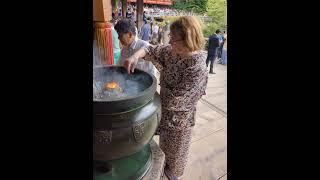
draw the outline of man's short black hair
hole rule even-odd
[[[118,21],[114,28],[116,29],[114,30],[116,30],[118,34],[125,34],[130,32],[135,35],[136,35],[136,32],[135,25],[134,21],[133,21],[129,19],[123,19],[119,21]]]
[[[216,34],[221,33],[221,31],[222,30],[218,29],[216,30]]]

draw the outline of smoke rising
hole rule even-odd
[[[121,98],[138,95],[138,94],[146,89],[152,85],[153,80],[151,76],[142,71],[137,70],[132,74],[128,74],[124,67],[118,68],[110,66],[96,66],[93,70],[93,101],[112,101]],[[112,81],[117,82],[122,91],[119,91],[119,89],[115,89],[111,90],[105,89],[105,84]]]

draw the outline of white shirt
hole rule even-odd
[[[227,50],[227,39],[226,39],[223,46],[223,50]]]
[[[149,43],[140,39],[136,40],[136,38],[131,44],[129,47],[123,47],[121,51],[121,56],[119,62],[118,60],[118,65],[124,66],[124,61],[131,56],[140,49],[140,48],[149,46]],[[155,75],[155,68],[153,64],[151,62],[143,60],[144,59],[139,59],[137,64],[136,67],[137,68],[148,72],[154,75]]]
[[[157,35],[159,28],[160,27],[156,25],[152,27],[153,33],[156,33]]]

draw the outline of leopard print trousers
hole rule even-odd
[[[187,164],[189,149],[191,142],[191,131],[192,127],[184,130],[173,130],[169,129],[163,130],[160,133],[160,140],[159,138],[160,147],[163,151],[165,154],[165,158],[166,164],[172,173],[177,177],[178,177],[182,176],[185,168]]]

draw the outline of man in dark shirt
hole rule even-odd
[[[219,36],[217,35],[221,33],[221,32],[218,28],[214,34],[209,37],[208,53],[206,62],[207,68],[210,62],[210,69],[209,73],[212,74],[216,74],[213,72],[213,68],[214,60],[215,60],[217,55],[217,51],[219,47],[220,43],[219,40]]]

